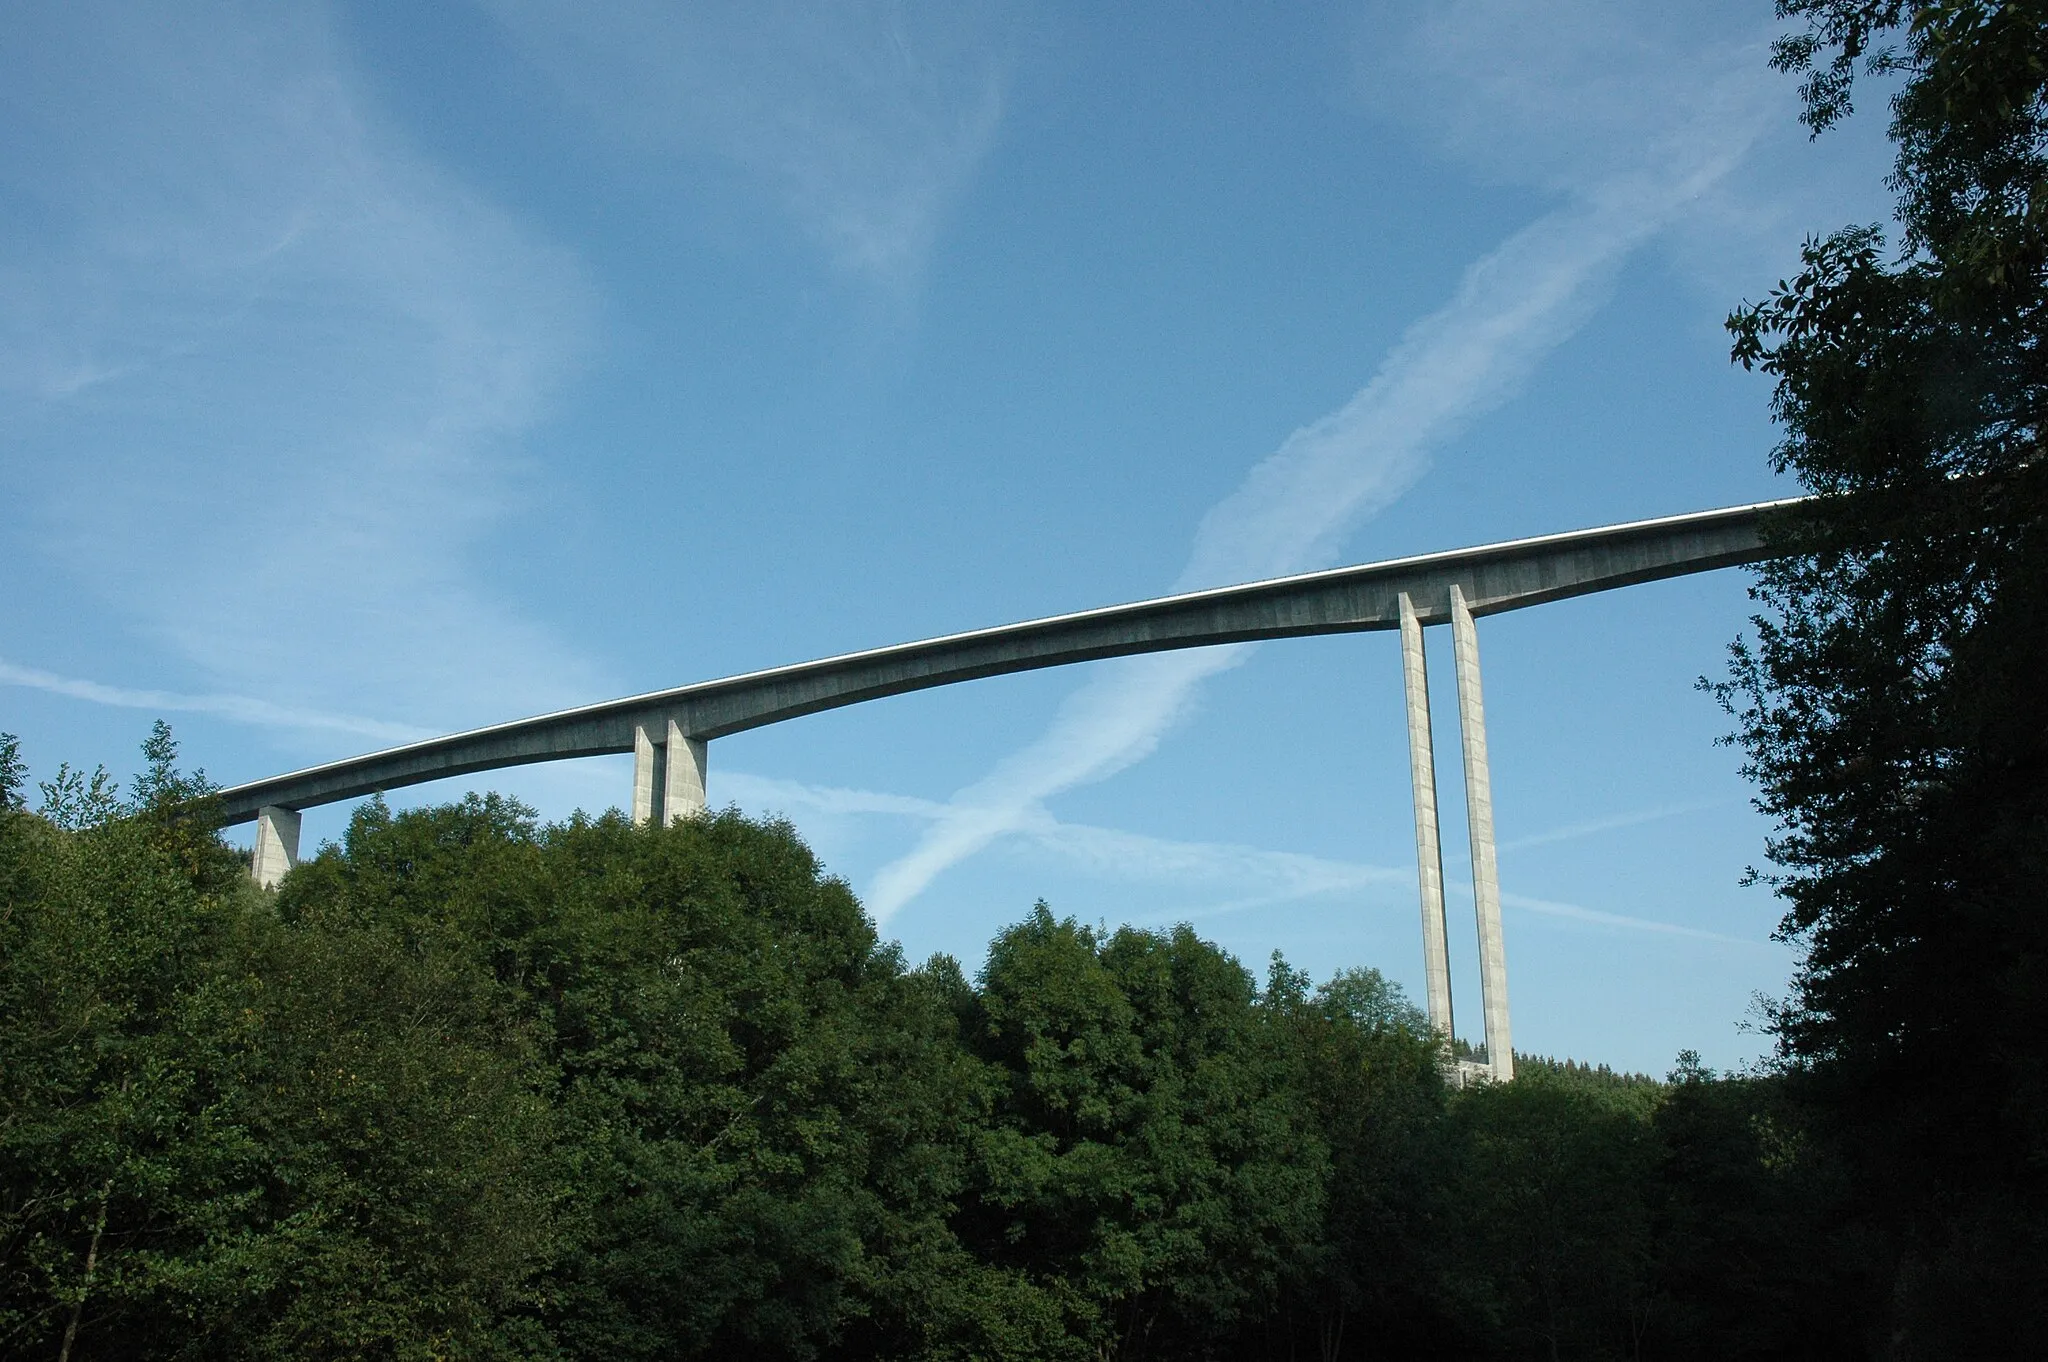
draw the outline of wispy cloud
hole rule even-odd
[[[854,274],[891,285],[908,284],[919,272],[949,205],[991,144],[1000,119],[1011,21],[1006,6],[991,3],[803,2],[676,4],[637,0],[592,5],[560,0],[482,0],[529,58],[614,137],[656,155],[713,157],[738,166],[766,187],[837,264]]]
[[[242,723],[297,732],[330,731],[395,744],[433,737],[432,730],[352,715],[282,706],[257,698],[232,694],[187,695],[159,690],[118,687],[84,679],[70,678],[0,660],[0,684],[25,687],[101,705],[163,713],[204,713]]]
[[[1641,111],[1653,131],[1589,177],[1559,182],[1566,200],[1468,268],[1453,298],[1412,327],[1368,383],[1342,408],[1295,432],[1203,519],[1177,587],[1192,588],[1301,571],[1333,562],[1345,534],[1403,493],[1427,469],[1432,449],[1515,394],[1544,356],[1577,330],[1599,306],[1618,264],[1736,165],[1760,121],[1696,118],[1678,90],[1683,117],[1654,116],[1671,101],[1667,86],[1663,103]],[[1144,758],[1193,704],[1199,682],[1247,656],[1243,647],[1145,657],[1108,665],[1069,698],[1045,734],[950,799],[949,810],[910,851],[878,872],[868,894],[879,920],[895,914],[949,867],[1028,825],[1045,799],[1105,778]],[[1705,104],[1723,97],[1711,81]]]
[[[1604,927],[1763,949],[1775,949],[1771,943],[1675,924],[1588,908],[1579,905],[1512,893],[1503,893],[1502,900],[1504,907],[1556,918],[1576,921]]]
[[[1159,916],[1157,920],[1197,920],[1340,895],[1370,895],[1395,912],[1414,913],[1416,885],[1413,867],[1391,867],[1222,842],[1189,842],[1058,820],[1039,807],[1012,829],[1015,840],[1057,857],[1090,876],[1110,880],[1176,886],[1198,893],[1202,899]],[[774,812],[883,817],[936,825],[953,816],[953,808],[943,801],[865,790],[820,786],[726,771],[720,785],[742,805]],[[1610,929],[1693,939],[1748,947],[1767,944],[1722,933],[1519,894],[1507,894],[1504,905],[1518,911]],[[1469,888],[1454,885],[1451,892],[1469,897]]]
[[[406,148],[363,99],[319,9],[205,1],[175,11],[91,4],[9,7],[0,30],[0,417],[7,481],[20,509],[5,528],[19,557],[105,598],[120,620],[209,679],[206,708],[305,733],[301,750],[323,749],[322,733],[386,734],[376,722],[332,719],[366,707],[440,729],[603,693],[588,664],[480,582],[470,549],[533,495],[522,440],[584,350],[591,296],[577,264]]]
[[[1355,89],[1373,111],[1494,180],[1567,194],[1669,159],[1694,160],[1701,145],[1731,137],[1747,143],[1791,108],[1792,90],[1766,64],[1773,23],[1768,12],[1727,6],[1714,0],[1671,0],[1653,7],[1626,0],[1569,0],[1537,8],[1511,0],[1377,0],[1357,9]],[[1801,137],[1795,123],[1782,130]]]
[[[1624,813],[1567,825],[1500,843],[1498,850],[1506,852],[1581,839],[1743,802],[1733,799],[1686,803]]]
[[[940,800],[844,787],[825,786],[722,769],[718,774],[718,796],[756,810],[783,816],[800,812],[833,816],[885,816],[926,821],[942,814],[946,807]]]
[[[1779,27],[1766,6],[1729,5],[1720,0],[1569,0],[1537,6],[1518,0],[1379,0],[1361,8],[1356,32],[1360,96],[1377,114],[1411,128],[1437,151],[1497,182],[1563,194],[1667,156],[1685,157],[1715,138],[1746,144],[1744,173],[1701,186],[1660,236],[1659,247],[1717,304],[1783,272],[1803,235],[1847,221],[1870,221],[1890,212],[1881,177],[1890,158],[1881,117],[1855,122],[1830,134],[1829,155],[1816,156],[1795,116],[1794,84],[1768,68],[1768,42]]]
[[[1393,886],[1414,894],[1414,871],[1219,842],[1189,842],[1058,820],[1042,808],[1033,811],[1014,828],[1019,839],[1053,854],[1093,876],[1112,880],[1181,885],[1212,891],[1219,886],[1257,888],[1261,902],[1281,902],[1370,886]],[[846,816],[880,816],[931,825],[953,817],[954,807],[945,801],[725,772],[720,775],[721,788],[743,805],[770,811]]]

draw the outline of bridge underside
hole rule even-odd
[[[634,752],[642,737],[665,749],[671,723],[684,738],[700,743],[737,732],[882,697],[1011,673],[1136,654],[1238,642],[1399,628],[1403,595],[1423,627],[1450,622],[1454,587],[1475,617],[1609,589],[1751,562],[1766,555],[1757,528],[1762,515],[1789,502],[1771,502],[1344,568],[1115,606],[836,657],[641,695],[442,737],[232,787],[221,794],[228,823],[253,820],[264,807],[298,810],[424,782],[536,762]]]

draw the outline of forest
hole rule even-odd
[[[1889,104],[1896,220],[1809,239],[1794,274],[1729,317],[1733,361],[1771,380],[1775,469],[1814,495],[1765,527],[1776,556],[1754,568],[1756,615],[1711,692],[1773,830],[1756,881],[1780,899],[1798,965],[1764,1019],[1772,1054],[1753,1071],[1716,1075],[1685,1054],[1661,1080],[1518,1055],[1514,1081],[1452,1089],[1417,1010],[1370,968],[1313,981],[1276,958],[1259,975],[1190,931],[1099,930],[1032,907],[975,962],[903,960],[789,825],[722,812],[657,830],[610,815],[551,823],[497,795],[397,813],[376,799],[274,892],[257,890],[160,724],[131,786],[60,764],[33,811],[19,743],[0,737],[0,1347],[4,1357],[779,1358],[1983,1358],[2039,1356],[2048,1320],[2048,738],[2039,698],[2048,640],[2048,0],[1783,0],[1771,64],[1799,82],[1806,124],[1822,137],[1875,85]]]
[[[66,769],[44,789],[44,811],[0,814],[0,1063],[9,1081],[0,1145],[0,1350],[11,1356],[1026,1358],[1723,1355],[1737,1338],[1762,1351],[1818,1348],[1834,1307],[1807,1248],[1841,1176],[1772,1080],[1719,1078],[1684,1059],[1666,1083],[1524,1057],[1515,1083],[1447,1090],[1435,1039],[1398,989],[1367,968],[1315,984],[1276,957],[1260,977],[1189,930],[1100,932],[1037,907],[995,939],[972,979],[949,957],[907,965],[788,826],[725,813],[659,830],[608,816],[549,825],[495,795],[396,815],[376,800],[273,895],[252,886],[244,857],[185,812],[196,789],[159,726],[149,767],[125,798]]]

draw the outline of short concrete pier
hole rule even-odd
[[[275,888],[297,862],[301,827],[301,814],[295,810],[274,805],[267,805],[259,809],[256,820],[256,834],[252,856],[251,876],[259,886],[266,889]]]
[[[698,816],[705,811],[708,767],[708,743],[683,734],[677,722],[672,719],[667,724],[665,772],[662,822],[665,827],[681,818]]]
[[[662,826],[702,813],[705,808],[708,742],[686,735],[674,717],[636,722],[634,734],[635,766],[631,809],[634,825],[645,826],[658,818]]]

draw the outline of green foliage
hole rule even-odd
[[[1461,1094],[1451,1108],[1450,1136],[1453,1146],[1450,1209],[1459,1245],[1455,1289],[1465,1297],[1467,1312],[1512,1343],[1549,1356],[1639,1356],[1652,1322],[1652,1226],[1648,1187],[1655,1146],[1643,1106],[1631,1090],[1587,1083],[1539,1067],[1507,1084],[1481,1084]]]
[[[1359,1032],[1372,1035],[1403,1031],[1414,1038],[1426,1035],[1429,1026],[1423,1010],[1407,1000],[1401,988],[1370,967],[1355,967],[1343,970],[1317,989],[1316,1002],[1332,1021],[1348,1023]]]
[[[970,1243],[992,1259],[1040,1274],[1096,1350],[1107,1355],[1199,1355],[1270,1308],[1284,1279],[1305,1269],[1320,1217],[1327,1150],[1290,1100],[1286,1074],[1268,1045],[1252,979],[1236,962],[1183,927],[1165,935],[1126,928],[1104,938],[1039,904],[1030,918],[997,938],[990,951],[969,1030],[969,1047],[992,1068],[995,1097],[989,1128],[977,1138],[976,1185],[965,1209]]]
[[[23,791],[27,774],[25,763],[21,760],[18,736],[8,733],[0,733],[0,815],[21,810],[24,806]]]
[[[129,810],[120,797],[117,783],[101,765],[89,775],[62,762],[50,781],[38,782],[42,800],[38,812],[45,820],[61,828],[77,831],[100,827],[125,815]]]
[[[1853,227],[1807,245],[1800,273],[1730,319],[1736,360],[1772,375],[1782,439],[1774,460],[1821,496],[1771,532],[1793,554],[1761,569],[1757,595],[1767,608],[1720,693],[1733,712],[1763,808],[1778,820],[1771,878],[1788,905],[1783,931],[1806,948],[1793,994],[1774,1020],[1783,1055],[1851,1158],[1854,1220],[1868,1242],[1868,1307],[1907,1349],[1985,1356],[2047,1324],[2048,1098],[2032,1038],[2048,1023],[2048,925],[2041,889],[2048,867],[2048,740],[2032,695],[2048,657],[2048,470],[2041,458],[2048,407],[2048,5],[2039,0],[1855,3],[1850,0],[1782,0],[1780,11],[1810,24],[1778,45],[1776,64],[1806,74],[1807,120],[1818,132],[1849,113],[1856,66],[1900,80],[1891,105],[1900,242],[1891,256],[1877,227]]]
[[[349,1356],[470,1345],[492,1327],[498,1301],[475,1281],[509,1275],[488,1260],[512,1238],[531,1237],[518,1169],[528,1158],[523,1121],[544,1113],[494,1017],[481,1009],[477,982],[443,960],[414,958],[376,940],[290,935],[266,915],[236,853],[209,839],[200,844],[143,816],[95,821],[78,830],[19,814],[0,820],[0,1069],[10,1077],[0,1150],[0,1351],[55,1354],[68,1336],[77,1356],[106,1355],[113,1341],[176,1340],[180,1356]]]
[[[1652,1315],[1663,1350],[1680,1359],[1882,1356],[1884,1345],[1856,1298],[1860,1248],[1843,1227],[1844,1165],[1781,1080],[1755,1077],[1719,1078],[1684,1054],[1651,1118],[1656,1164],[1647,1187],[1657,1245]]]
[[[289,923],[381,931],[414,946],[461,952],[544,1037],[561,1152],[576,1176],[559,1194],[573,1234],[558,1246],[547,1327],[572,1355],[663,1356],[740,1349],[754,1355],[807,1355],[868,1307],[860,1288],[893,1278],[897,1237],[924,1230],[917,1201],[950,1175],[926,1146],[960,1103],[939,1024],[952,1018],[876,939],[844,884],[827,879],[786,828],[723,815],[658,833],[635,830],[616,817],[544,829],[512,802],[473,798],[453,807],[394,817],[374,802],[355,817],[344,843],[296,870],[279,893],[278,914]],[[893,1218],[875,1184],[895,1185],[913,1201]]]
[[[1515,1085],[1447,1091],[1436,1038],[1398,988],[1372,970],[1348,970],[1319,986],[1275,957],[1262,989],[1235,960],[1187,930],[1094,932],[1041,906],[995,940],[976,981],[945,956],[909,969],[788,827],[722,813],[657,830],[610,816],[551,825],[495,795],[399,814],[372,799],[332,844],[263,894],[205,823],[205,782],[181,774],[162,730],[123,814],[69,825],[17,810],[0,825],[0,1354],[137,1357],[1086,1359],[1711,1354],[1704,1340],[1732,1339],[1757,1356],[1822,1339],[1852,1294],[1801,1250],[1833,1232],[1843,1168],[1776,1079],[1719,1080],[1684,1064],[1669,1086],[1572,1064],[1528,1061]]]
[[[1374,969],[1347,969],[1317,989],[1275,954],[1263,1000],[1273,1033],[1269,1042],[1285,1071],[1310,1129],[1318,1133],[1329,1154],[1323,1225],[1308,1270],[1290,1279],[1283,1307],[1320,1357],[1335,1357],[1349,1344],[1353,1351],[1422,1352],[1451,1330],[1443,1315],[1442,1277],[1460,1247],[1444,1243],[1444,1186],[1452,1170],[1443,1126],[1447,1093],[1438,1065],[1438,1044],[1422,1013]]]
[[[1663,1087],[1657,1080],[1645,1074],[1619,1071],[1604,1063],[1594,1064],[1516,1051],[1515,1070],[1518,1077],[1530,1071],[1541,1071],[1559,1080],[1597,1089],[1625,1089],[1651,1095]],[[1696,1052],[1681,1052],[1680,1060],[1681,1066],[1697,1060]]]

